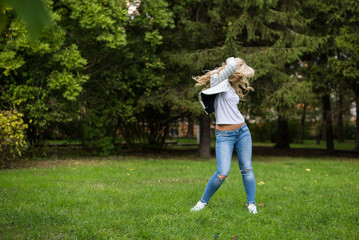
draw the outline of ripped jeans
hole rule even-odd
[[[210,179],[206,187],[203,195],[201,201],[208,204],[209,200],[222,184],[225,179],[220,178],[218,175],[228,176],[230,170],[233,151],[234,147],[236,148],[237,155],[239,166],[242,176],[245,191],[247,199],[247,204],[255,203],[255,179],[252,167],[252,144],[251,135],[249,129],[245,123],[243,126],[235,130],[231,131],[220,131],[216,130],[216,150],[217,170],[215,173]]]

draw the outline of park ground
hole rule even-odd
[[[46,160],[42,159],[18,165],[16,169],[0,170],[0,239],[7,239],[359,239],[359,233],[359,174],[359,160],[354,158],[314,157],[310,158],[269,156],[254,156],[253,165],[256,178],[258,215],[250,215],[245,206],[245,195],[241,177],[234,157],[229,178],[212,199],[209,206],[201,212],[189,212],[190,208],[198,201],[209,178],[215,170],[215,158],[205,159],[188,156],[153,156],[119,156],[99,158],[91,157]]]

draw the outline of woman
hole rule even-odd
[[[251,135],[242,115],[238,109],[239,100],[244,98],[246,94],[250,90],[254,90],[249,85],[248,78],[254,76],[254,70],[247,65],[241,58],[227,58],[226,63],[221,67],[202,76],[194,77],[197,82],[196,86],[204,85],[210,82],[199,94],[199,99],[207,115],[215,111],[216,125],[216,148],[217,170],[210,179],[200,200],[190,211],[198,211],[204,209],[213,195],[219,188],[229,174],[234,146],[236,148],[237,156],[247,198],[247,206],[250,213],[256,214],[257,210],[255,203],[255,180],[252,167],[252,146]]]

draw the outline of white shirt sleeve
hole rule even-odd
[[[228,58],[226,61],[227,64],[226,67],[219,72],[219,81],[222,81],[226,79],[235,72],[235,70],[237,66],[236,61],[235,63],[234,57],[230,57],[232,58]]]
[[[210,77],[210,83],[211,87],[213,87],[215,86],[226,79],[235,72],[237,65],[233,57],[226,59],[226,64],[225,68],[220,71],[216,70],[211,71],[212,75]]]

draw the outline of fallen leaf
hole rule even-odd
[[[264,207],[266,205],[263,203],[257,205],[260,207]]]
[[[232,237],[231,240],[233,240],[238,239],[238,235],[236,235]]]

